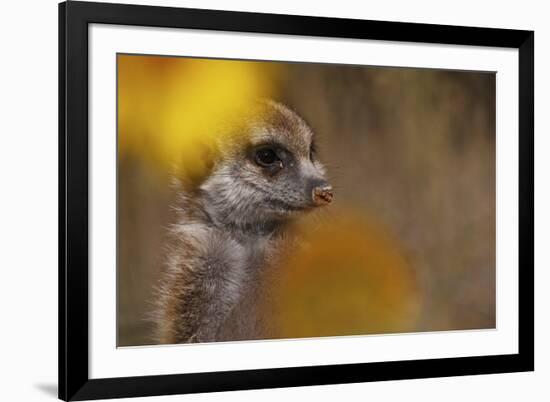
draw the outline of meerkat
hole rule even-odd
[[[314,145],[314,132],[301,116],[282,104],[271,100],[258,102],[256,113],[245,121],[238,136],[223,139],[208,175],[192,189],[181,186],[178,191],[176,205],[177,219],[170,229],[170,246],[159,287],[155,313],[156,339],[159,343],[178,343],[211,342],[262,338],[262,318],[255,309],[258,295],[263,292],[261,278],[267,268],[274,266],[281,251],[282,240],[290,223],[303,213],[332,202],[333,191],[326,178],[325,169],[317,157]]]

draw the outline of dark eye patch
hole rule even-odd
[[[311,161],[313,161],[317,153],[317,148],[315,142],[312,141],[310,145],[309,157]]]
[[[274,173],[282,169],[287,166],[291,166],[294,159],[291,152],[289,152],[283,145],[273,142],[256,145],[251,147],[250,158],[255,164],[267,170],[271,173]]]

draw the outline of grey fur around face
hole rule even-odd
[[[192,191],[184,186],[178,190],[177,205],[178,219],[171,229],[171,242],[166,260],[164,275],[159,286],[155,319],[157,326],[157,342],[164,343],[211,342],[269,337],[267,326],[256,310],[259,297],[265,297],[262,278],[268,270],[276,265],[285,235],[287,224],[300,214],[331,201],[332,191],[325,178],[325,170],[316,158],[312,130],[299,115],[282,104],[271,101],[263,101],[258,104],[259,112],[243,126],[243,134],[220,145],[217,159],[207,177]]]

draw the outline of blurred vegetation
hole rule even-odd
[[[162,260],[164,227],[170,222],[169,206],[171,199],[168,183],[172,163],[178,162],[202,172],[202,156],[194,144],[211,140],[217,125],[244,111],[252,98],[270,96],[291,106],[310,123],[317,135],[320,158],[325,164],[336,193],[334,205],[303,221],[308,246],[292,252],[277,281],[266,285],[275,296],[263,309],[271,317],[278,337],[293,337],[484,328],[495,327],[495,75],[490,73],[400,68],[287,63],[226,61],[160,57],[119,56],[118,284],[118,345],[149,344],[151,327],[146,318],[151,308],[152,289],[158,278]]]

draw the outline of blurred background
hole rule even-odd
[[[335,192],[335,202],[318,216],[303,219],[303,232],[310,247],[296,251],[281,268],[279,280],[266,284],[274,296],[271,303],[262,307],[273,323],[277,338],[493,328],[495,324],[495,74],[489,73],[421,69],[294,63],[254,62],[129,55],[118,55],[118,346],[151,344],[151,324],[147,319],[153,305],[153,290],[161,272],[165,229],[171,222],[170,205],[173,196],[169,184],[171,167],[176,161],[189,167],[190,174],[199,177],[207,171],[195,144],[216,138],[218,123],[239,115],[254,98],[271,97],[288,105],[304,117],[316,132],[320,160],[325,164]]]

